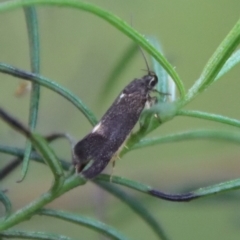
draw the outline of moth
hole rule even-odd
[[[140,78],[135,79],[128,84],[121,92],[114,102],[107,111],[96,126],[92,129],[93,130],[75,145],[73,151],[73,160],[77,173],[81,173],[86,179],[92,179],[102,172],[109,162],[116,159],[125,142],[139,119],[141,113],[146,105],[150,105],[154,97],[151,97],[150,94],[154,89],[158,81],[158,78],[155,73],[148,69],[148,74]]]

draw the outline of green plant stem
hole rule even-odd
[[[135,181],[121,177],[115,176],[111,176],[111,180],[112,182],[141,192],[158,198],[170,201],[178,202],[182,202],[191,201],[200,198],[210,196],[228,191],[240,189],[240,179],[237,179],[205,187],[200,188],[196,190],[187,193],[179,194],[171,194],[163,192],[160,191],[152,188],[152,187]],[[102,181],[106,182],[110,181],[110,176],[105,174],[100,174],[102,175],[97,176],[94,181]]]
[[[2,220],[3,220],[9,216],[11,212],[12,207],[11,202],[9,199],[1,189],[0,191],[0,203],[1,201],[3,205],[4,205],[6,213],[5,214],[4,218]],[[1,218],[0,221],[1,222]]]
[[[124,154],[128,151],[136,149],[145,147],[149,147],[160,144],[167,143],[171,143],[181,141],[191,140],[196,139],[194,140],[204,139],[208,140],[210,139],[214,139],[220,141],[230,141],[234,143],[239,144],[240,142],[240,134],[234,132],[226,131],[210,130],[206,130],[202,129],[204,130],[194,130],[171,134],[165,136],[152,138],[148,139],[143,139],[139,142],[134,145],[131,149],[124,149],[125,152],[122,154]]]
[[[0,231],[5,230],[23,221],[27,220],[31,217],[40,209],[44,206],[52,201],[66,192],[79,185],[83,185],[86,181],[78,176],[79,175],[74,175],[67,179],[66,180],[61,188],[61,190],[57,192],[50,190],[47,192],[43,194],[37,199],[32,202],[21,209],[11,214],[0,226]]]
[[[196,118],[208,120],[220,123],[222,123],[237,127],[239,128],[240,126],[240,121],[236,119],[234,119],[227,117],[216,114],[208,113],[200,111],[192,110],[179,110],[176,115],[183,116],[195,117]]]
[[[0,225],[0,230],[4,230],[9,228],[25,220],[28,220],[37,210],[41,208],[45,205],[53,200],[56,196],[52,191],[45,193],[42,195],[36,200],[32,202],[26,206],[12,214]]]
[[[35,232],[37,231],[31,232],[27,231],[13,230],[6,230],[8,231],[4,231],[0,232],[0,237],[9,238],[25,239],[29,239],[46,240],[73,240],[72,238],[62,235],[49,233],[47,232]]]
[[[27,27],[28,31],[29,45],[30,59],[31,71],[38,74],[40,71],[40,49],[39,34],[38,21],[36,9],[33,7],[25,7],[24,10]],[[39,86],[38,83],[37,86]]]
[[[50,168],[53,174],[54,178],[54,183],[52,187],[52,191],[54,192],[59,190],[62,186],[64,182],[64,174],[63,169],[58,159],[55,154],[55,153],[50,147],[44,138],[36,134],[32,134],[32,138],[30,138],[34,146],[43,157],[44,160]]]
[[[38,74],[40,70],[40,60],[39,41],[38,26],[37,15],[34,7],[25,7],[24,9],[25,17],[27,25],[29,41],[30,58],[31,66],[31,71],[34,73]],[[31,95],[30,99],[29,120],[28,125],[30,130],[33,131],[35,128],[37,123],[38,113],[40,94],[40,85],[37,83],[32,82]],[[32,146],[31,142],[27,139],[25,150],[22,169],[21,176],[21,181],[24,179],[27,173],[30,159],[31,149],[32,151]]]
[[[168,75],[164,68],[153,58],[152,59],[153,67],[154,71],[158,77],[159,79],[156,89],[161,92],[164,93],[168,93],[168,84],[169,86],[168,79]],[[161,46],[157,39],[154,37],[148,37],[148,38],[150,42],[159,52],[163,53],[162,47]],[[166,102],[167,100],[167,95],[161,94],[158,97],[158,101],[162,102]]]

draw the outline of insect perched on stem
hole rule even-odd
[[[87,135],[74,146],[73,155],[73,162],[77,172],[82,174],[85,178],[92,179],[102,172],[109,162],[116,159],[125,142],[139,119],[141,113],[146,105],[152,105],[154,98],[150,96],[150,92],[152,92],[158,81],[156,74],[150,70],[147,64],[146,58],[144,57],[149,73],[141,78],[135,79],[128,84],[122,91],[114,102],[107,111],[99,122],[88,135]]]

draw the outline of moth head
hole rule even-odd
[[[143,79],[147,86],[148,90],[152,90],[156,85],[158,82],[158,78],[154,72],[149,72],[149,74],[143,77]]]
[[[158,81],[158,79],[155,73],[153,72],[149,72],[149,73],[141,78],[135,79],[127,86],[125,88],[122,93],[125,94],[139,93],[140,94],[144,96],[150,92],[156,85]]]

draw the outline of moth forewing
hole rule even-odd
[[[111,159],[115,159],[120,151],[124,143],[136,124],[147,102],[151,100],[150,93],[157,83],[157,77],[152,71],[148,74],[139,79],[134,79],[131,83],[126,86],[98,123],[89,134],[77,143],[74,148],[74,162],[77,172],[82,174],[86,178],[93,178],[102,172]],[[91,160],[92,164],[88,164]]]

